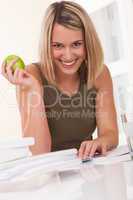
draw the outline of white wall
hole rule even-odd
[[[42,19],[46,8],[48,4],[53,1],[47,0],[39,0],[35,1],[31,0],[25,0],[21,1],[15,0],[0,0],[0,65],[5,57],[9,54],[17,54],[21,56],[24,60],[26,64],[37,61],[38,55],[38,45],[41,27]],[[20,136],[21,134],[20,118],[15,95],[15,87],[9,83],[3,78],[0,73],[0,137],[11,136]]]
[[[80,3],[87,10],[91,17],[93,21],[99,36],[102,43],[103,48],[105,56],[105,62],[109,68],[113,78],[114,94],[116,106],[117,116],[120,136],[119,137],[119,144],[125,144],[126,140],[125,139],[125,135],[122,124],[121,115],[121,103],[120,92],[122,88],[127,86],[127,82],[133,82],[133,61],[132,57],[133,47],[133,28],[132,24],[133,18],[133,0],[101,0],[103,1],[95,0],[91,1],[81,0],[74,0]],[[126,105],[129,106],[125,101]]]
[[[92,18],[93,21],[96,27],[97,31],[99,35],[102,42],[103,48],[104,46],[104,41],[102,41],[103,37],[107,38],[107,42],[108,44],[104,50],[105,50],[111,53],[110,51],[112,48],[115,52],[117,43],[116,43],[113,48],[113,45],[109,47],[109,39],[111,43],[111,38],[109,38],[109,34],[112,35],[112,39],[116,39],[119,43],[121,51],[121,58],[118,60],[114,62],[106,62],[106,63],[110,68],[110,69],[112,76],[116,76],[128,72],[130,80],[132,79],[133,70],[132,65],[133,67],[132,51],[133,53],[133,36],[132,38],[133,32],[133,28],[132,24],[133,18],[133,1],[131,0],[101,0],[103,1],[95,0],[91,1],[81,0],[75,0],[75,2],[77,2],[84,6],[84,7],[88,12]],[[106,17],[111,17],[102,15],[105,13],[100,13],[102,14],[100,18],[98,17],[100,16],[98,12],[106,8],[112,4],[112,3],[116,3],[117,8],[114,14],[113,15],[113,21],[111,18],[109,23],[105,23]],[[108,52],[104,52],[105,54]]]
[[[25,0],[21,1],[15,0],[0,0],[0,65],[5,57],[9,54],[17,54],[23,58],[26,64],[33,62],[38,60],[38,44],[40,35],[41,25],[42,20],[46,7],[55,0],[39,0],[35,1],[31,0]],[[83,0],[73,0],[83,5],[87,9],[89,13],[93,13],[97,10],[107,5],[111,2],[115,1],[119,2],[119,6],[122,23],[122,32],[119,34],[123,34],[126,60],[129,62],[120,62],[112,64],[112,72],[114,76],[115,74],[114,70],[119,66],[121,74],[121,67],[126,65],[126,66],[132,77],[132,62],[133,42],[132,38],[133,32],[132,22],[133,16],[133,2],[130,0],[126,0],[126,5],[124,0],[101,0],[103,1],[95,0],[91,1]],[[20,118],[19,114],[15,94],[15,87],[8,83],[0,73],[0,135],[1,137],[18,135],[19,137],[21,134]]]
[[[123,4],[120,5],[121,13],[121,17],[123,12],[124,14],[126,11],[126,15],[125,19],[123,16],[123,24],[127,25],[124,27],[123,25],[123,30],[125,41],[125,47],[126,51],[125,53],[127,58],[128,64],[128,69],[129,81],[133,83],[133,24],[132,26],[133,20],[133,0],[128,0],[128,1],[125,5]],[[125,1],[123,0],[122,0],[123,2]]]

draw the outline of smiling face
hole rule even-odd
[[[51,43],[52,49],[52,54],[53,62],[55,67],[55,71],[57,74],[61,74],[72,75],[77,74],[77,72],[85,58],[85,47],[83,34],[81,30],[73,30],[65,27],[61,25],[56,23],[54,26],[52,34],[52,45]]]

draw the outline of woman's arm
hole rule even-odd
[[[107,67],[105,66],[103,71],[96,81],[95,86],[97,88],[98,92],[96,100],[96,116],[98,132],[98,136],[99,138],[103,138],[107,140],[107,150],[109,150],[112,148],[116,147],[118,143],[118,133],[117,118],[115,106],[114,102],[113,91],[112,79],[111,78],[110,73]]]
[[[36,78],[38,81],[34,86],[32,89],[23,88],[23,86],[17,86],[17,99],[18,101],[21,118],[22,128],[22,132],[24,137],[34,137],[35,141],[35,145],[31,148],[32,153],[35,154],[39,154],[51,151],[51,137],[48,125],[47,119],[45,116],[45,107],[43,99],[43,87],[39,73],[37,67],[33,65],[31,65],[27,67],[26,71]]]
[[[114,103],[113,92],[112,80],[109,71],[106,66],[105,66],[102,72],[97,78],[95,82],[95,88],[97,89],[96,106],[96,118],[98,134],[98,138],[95,139],[91,141],[86,141],[82,142],[79,151],[79,156],[83,158],[85,158],[88,156],[93,156],[97,150],[99,152],[102,154],[106,154],[106,150],[107,151],[117,146],[118,142],[118,134],[117,119],[115,107]]]

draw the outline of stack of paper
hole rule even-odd
[[[81,161],[77,156],[77,150],[75,149],[68,149],[70,150],[65,150],[54,152],[49,153],[41,155],[33,156],[18,160],[6,163],[0,165],[0,181],[21,179],[27,178],[34,175],[39,172],[43,173],[47,173],[55,171],[61,171],[80,168]]]
[[[127,145],[122,145],[124,146],[120,146],[113,150],[108,152],[106,156],[100,156],[93,158],[93,163],[96,164],[103,164],[101,165],[108,164],[112,164],[120,162],[123,162],[131,160],[131,155],[130,157],[129,149]]]
[[[27,158],[19,159],[14,161],[3,163],[0,164],[0,181],[5,181],[16,180],[27,179],[28,177],[32,177],[33,175],[40,174],[49,173],[55,171],[60,171],[76,169],[80,169],[82,163],[81,159],[78,158],[77,153],[77,149],[67,149],[69,150],[65,150],[54,152],[48,153],[40,155],[25,157]],[[127,153],[129,152],[127,146],[122,146],[124,147],[119,147],[116,149],[108,153],[108,155],[104,157],[102,156],[98,157],[94,157],[93,159],[89,161],[89,163],[96,164],[109,164],[118,162],[128,160],[130,159],[130,155]]]
[[[129,149],[127,145],[122,145],[118,147],[117,148],[110,151],[108,151],[107,156],[108,157],[112,157],[121,156],[129,153]]]
[[[75,149],[67,149],[69,150],[65,150],[54,152],[43,154],[42,155],[30,156],[25,158],[12,161],[3,163],[0,163],[0,192],[10,192],[30,190],[36,189],[48,184],[52,181],[58,181],[59,177],[58,172],[68,170],[79,169],[80,167],[81,161],[77,156],[77,150]]]
[[[13,138],[1,139],[0,142],[0,163],[1,163],[13,160],[20,158],[26,157],[30,155],[31,155],[29,148],[29,146],[34,144],[34,139],[32,138],[27,137],[23,138]]]

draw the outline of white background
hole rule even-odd
[[[37,0],[38,1],[28,0],[19,1],[17,0],[0,0],[0,65],[5,57],[9,54],[16,54],[22,57],[26,64],[33,62],[38,60],[38,46],[41,28],[42,19],[46,8],[51,1]],[[19,112],[17,106],[16,98],[15,93],[15,87],[9,83],[3,78],[0,73],[0,137],[11,136],[21,136],[21,129]]]
[[[37,61],[38,59],[38,47],[42,21],[46,7],[53,1],[47,0],[25,0],[21,1],[15,0],[0,0],[0,65],[5,57],[9,54],[16,54],[22,57],[26,64]],[[115,0],[118,4],[121,30],[119,34],[123,41],[124,53],[123,58],[113,63],[108,63],[112,76],[114,77],[128,72],[131,80],[132,76],[132,64],[133,41],[132,37],[133,33],[132,23],[133,19],[133,4],[131,0]],[[0,137],[11,136],[21,136],[21,127],[20,118],[15,95],[15,87],[6,81],[0,73]],[[85,0],[74,0],[83,5],[87,9],[88,13],[93,14],[98,10],[106,6],[114,0],[101,0],[103,1],[95,0],[91,1]]]

